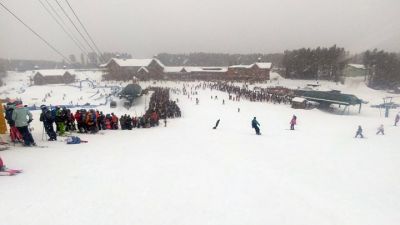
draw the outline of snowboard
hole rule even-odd
[[[16,169],[7,169],[3,171],[0,171],[0,176],[13,176],[23,172],[22,170]]]

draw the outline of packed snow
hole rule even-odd
[[[311,225],[374,225],[378,224],[397,225],[400,220],[400,154],[399,145],[400,127],[393,127],[396,110],[392,110],[389,118],[384,118],[383,113],[369,105],[382,103],[382,97],[389,95],[385,92],[370,89],[360,80],[354,79],[343,84],[319,81],[320,88],[333,89],[356,95],[369,103],[363,107],[360,115],[356,106],[349,115],[340,115],[316,109],[310,110],[293,109],[288,105],[242,101],[228,101],[228,93],[207,89],[198,89],[198,95],[184,95],[171,93],[172,101],[177,99],[182,112],[182,118],[169,119],[166,128],[163,124],[155,128],[126,130],[107,130],[95,135],[77,134],[89,143],[77,145],[67,145],[62,142],[48,142],[42,140],[42,126],[39,120],[39,110],[34,111],[33,135],[37,143],[49,148],[25,148],[18,145],[0,153],[6,165],[11,168],[24,169],[23,173],[16,176],[0,176],[0,224],[15,225],[85,225],[89,224],[104,225],[114,224],[179,225],[241,225],[250,224]],[[88,85],[79,88],[79,82],[69,86],[61,85],[29,86],[29,77],[33,73],[29,71],[24,73],[10,73],[5,81],[7,85],[0,88],[0,98],[21,98],[24,104],[40,106],[46,94],[51,93],[44,104],[77,104],[92,103],[105,113],[141,115],[145,110],[151,94],[145,95],[136,100],[132,109],[125,109],[118,98],[118,108],[110,109],[105,97],[111,92],[110,86],[123,86],[127,83],[101,81],[101,73],[95,71],[90,78],[78,73],[82,80],[88,78],[95,81],[96,87]],[[311,81],[286,80],[273,73],[273,82],[253,86],[284,86],[292,88],[303,87]],[[201,82],[141,82],[142,87],[155,86],[190,89]],[[256,135],[250,124],[254,116],[261,124],[261,136]],[[366,139],[354,139],[357,125],[362,125]],[[293,113],[299,118],[295,131],[289,130],[289,123]],[[384,124],[386,135],[375,135],[379,124]],[[97,92],[104,93],[103,98],[92,98]],[[221,122],[216,130],[211,129],[219,118]]]

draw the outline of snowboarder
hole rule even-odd
[[[294,130],[294,128],[297,122],[297,118],[294,114],[290,122],[290,130]]]
[[[254,128],[256,132],[257,135],[261,135],[259,126],[261,125],[259,123],[256,119],[256,117],[254,117],[251,124],[252,124],[252,128]]]
[[[359,125],[357,130],[355,138],[357,138],[359,135],[361,138],[365,138],[364,137],[362,133],[363,131],[361,126]]]
[[[42,121],[46,132],[49,137],[48,141],[55,141],[57,140],[57,136],[55,132],[53,127],[54,119],[51,114],[51,111],[44,105],[43,105],[39,108],[41,108],[42,112],[40,115],[40,121]]]
[[[382,123],[378,128],[378,130],[376,134],[378,134],[376,135],[380,134],[384,135],[384,126]]]
[[[400,113],[398,113],[395,118],[395,122],[394,126],[397,126],[397,124],[400,120]]]
[[[220,119],[218,119],[214,127],[212,128],[215,129],[218,127],[218,126],[220,122]]]
[[[36,144],[28,128],[28,126],[32,121],[33,120],[31,112],[27,108],[23,106],[22,102],[19,102],[13,112],[12,116],[12,120],[15,121],[15,125],[21,134],[23,138],[24,142],[24,146],[32,146],[30,145],[36,146]]]

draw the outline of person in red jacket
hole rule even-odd
[[[294,130],[294,128],[297,122],[297,118],[294,114],[290,122],[290,130]]]
[[[0,171],[4,171],[5,170],[5,166],[0,156]]]
[[[77,110],[74,116],[74,117],[77,122],[78,132],[80,133],[84,132],[82,131],[83,129],[82,117],[81,119],[82,116],[80,112],[80,110]]]
[[[158,127],[159,123],[159,118],[157,112],[153,111],[151,114],[150,119],[150,125],[153,127],[157,125]]]
[[[118,128],[118,117],[113,113],[111,113],[112,117],[111,121],[112,125],[112,129],[117,130]]]

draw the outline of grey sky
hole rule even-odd
[[[272,53],[294,48],[339,45],[353,52],[358,52],[376,47],[394,51],[400,51],[400,0],[69,0],[98,45],[101,51],[117,51],[131,53],[135,58],[148,57],[161,52],[179,53],[200,52],[249,53]],[[48,59],[60,60],[59,56],[53,52],[2,8],[0,8],[0,58]],[[0,0],[64,54],[80,54],[80,51],[58,26],[41,6],[38,0]],[[47,0],[55,6],[54,0]],[[58,0],[66,6],[64,0]]]

